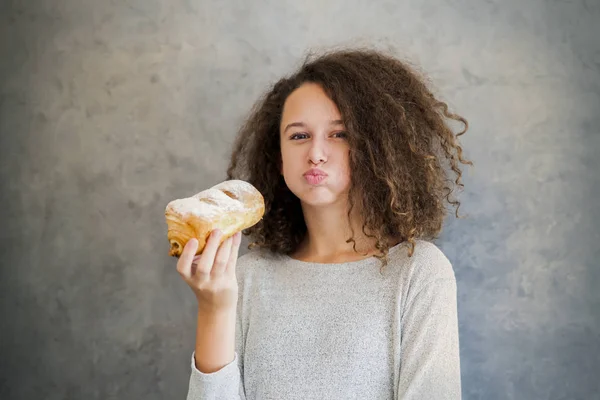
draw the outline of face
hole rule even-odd
[[[335,103],[330,99],[319,85],[312,83],[305,83],[289,95],[284,105],[280,130],[282,165],[281,172],[288,187],[303,203],[315,206],[323,206],[346,201],[350,183],[349,148],[344,127],[340,113]],[[318,176],[319,172],[326,176]]]

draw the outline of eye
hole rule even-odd
[[[305,133],[296,133],[290,136],[290,140],[304,139],[307,134]]]
[[[345,138],[349,135],[346,134],[348,133],[344,131],[340,132],[338,132],[333,135],[335,135],[339,137]]]

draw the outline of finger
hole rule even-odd
[[[214,261],[215,255],[218,249],[222,233],[220,230],[216,229],[211,232],[205,247],[197,263],[197,273],[204,274],[210,274]]]
[[[242,236],[241,232],[237,232],[234,236],[230,255],[227,266],[226,273],[235,276],[238,256]]]
[[[202,255],[200,254],[196,254],[198,255],[195,255],[192,261],[191,270],[191,275],[194,276],[197,270],[198,264],[199,261]]]
[[[221,244],[215,257],[212,273],[214,275],[220,275],[224,273],[227,267],[227,264],[231,250],[231,246],[233,241],[233,237],[229,237]]]
[[[198,248],[198,239],[192,238],[187,242],[181,255],[178,260],[177,265],[177,270],[182,277],[186,280],[192,278],[192,261],[196,252]]]

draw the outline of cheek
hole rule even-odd
[[[282,146],[281,153],[281,159],[282,165],[286,166],[286,169],[290,167],[298,164],[302,162],[303,158],[303,154],[299,150],[295,149],[289,149]]]
[[[281,157],[280,164],[280,170],[282,174],[288,174],[295,169],[295,166],[296,162],[293,157],[290,157],[290,155],[284,152]]]
[[[344,176],[349,176],[350,174],[351,167],[350,166],[350,154],[349,149],[342,154],[340,162]]]

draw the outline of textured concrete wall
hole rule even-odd
[[[228,152],[238,124],[265,85],[297,64],[307,48],[358,42],[394,47],[429,73],[442,96],[472,124],[462,143],[477,168],[467,171],[462,209],[470,218],[449,221],[439,244],[454,264],[458,280],[463,385],[465,399],[587,399],[599,396],[600,344],[600,200],[600,3],[592,0],[418,1],[210,1],[206,0],[40,1],[0,1],[0,256],[1,266],[0,397],[4,399],[144,399],[185,398],[194,337],[195,306],[192,294],[176,273],[174,260],[169,257],[163,211],[167,202],[223,180]]]

